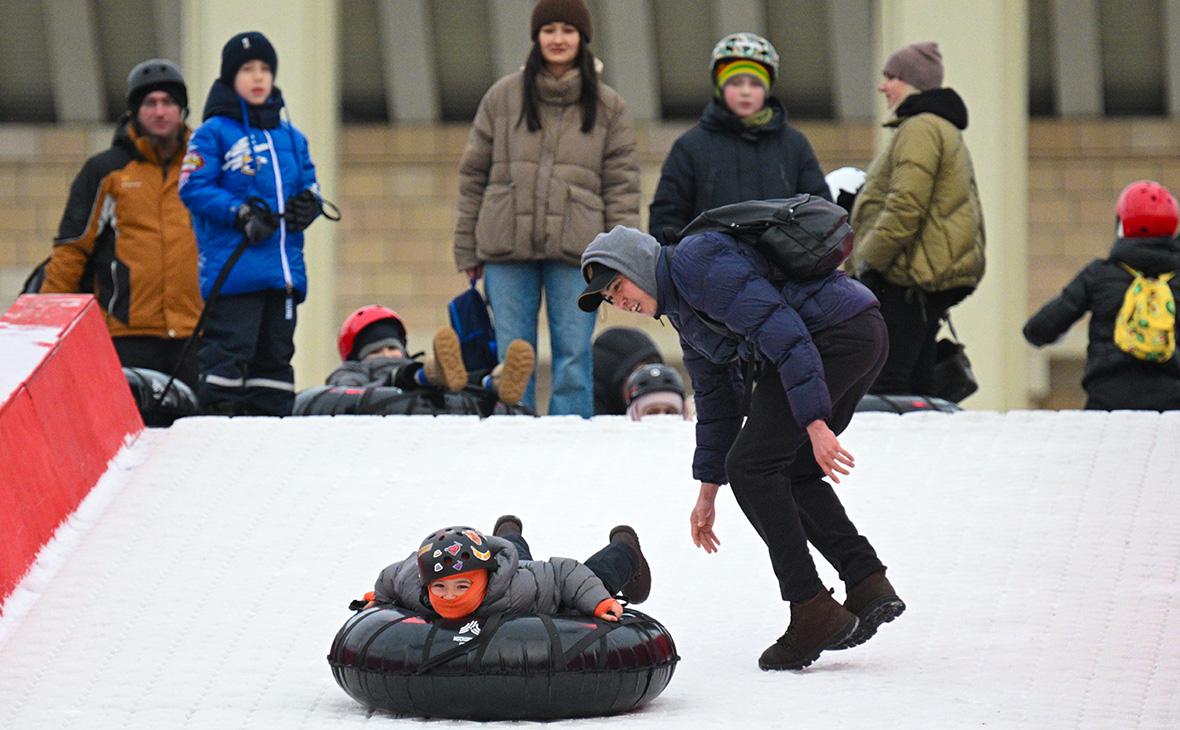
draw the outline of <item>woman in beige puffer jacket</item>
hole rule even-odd
[[[545,293],[553,362],[553,391],[548,413],[593,416],[591,347],[594,317],[579,310],[574,301],[584,285],[579,266],[582,251],[596,235],[619,225],[639,225],[639,180],[634,127],[625,103],[615,91],[597,80],[598,62],[585,44],[591,37],[590,17],[583,0],[540,0],[534,9],[531,26],[534,43],[524,70],[497,80],[481,100],[460,165],[460,201],[454,241],[456,267],[474,281],[483,275],[499,343],[521,338],[536,346],[541,293]],[[530,383],[524,402],[535,408],[534,384]]]
[[[942,316],[976,289],[985,267],[983,218],[971,157],[961,133],[968,126],[966,105],[954,90],[942,87],[942,59],[935,43],[918,43],[899,50],[886,62],[881,90],[896,115],[885,125],[897,128],[891,141],[870,167],[851,214],[856,240],[848,268],[877,294],[889,330],[890,350],[888,359],[871,392],[881,394],[938,395],[934,374],[936,339]]]

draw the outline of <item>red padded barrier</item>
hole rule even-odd
[[[38,327],[38,340],[46,345],[44,354],[0,405],[0,603],[9,595],[55,530],[90,491],[129,436],[139,433],[143,426],[97,304],[90,295],[24,295],[0,319],[7,335],[24,327]],[[44,336],[56,329],[56,338]]]

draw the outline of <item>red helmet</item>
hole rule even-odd
[[[365,305],[352,312],[344,321],[338,335],[338,350],[342,360],[347,360],[352,351],[356,337],[366,326],[382,320],[392,320],[400,331],[400,338],[403,343],[407,341],[405,325],[396,312],[388,308],[378,305]]]
[[[1117,201],[1116,212],[1121,224],[1120,231],[1121,237],[1128,238],[1157,237],[1171,237],[1175,235],[1180,217],[1180,207],[1175,199],[1165,187],[1155,181],[1143,180],[1129,184],[1122,192]]]

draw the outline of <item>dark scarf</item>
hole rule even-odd
[[[910,95],[898,107],[896,113],[897,120],[923,113],[932,113],[948,121],[961,130],[966,130],[968,123],[968,113],[965,104],[961,98],[952,88],[938,88]]]
[[[212,85],[207,98],[203,114],[203,122],[215,116],[224,116],[244,123],[251,128],[272,129],[279,127],[281,120],[280,113],[284,105],[281,91],[278,87],[274,87],[270,96],[263,104],[257,105],[248,104],[229,86],[216,79]],[[242,118],[245,112],[246,118]]]

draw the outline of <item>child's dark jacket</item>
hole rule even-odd
[[[810,334],[825,330],[880,304],[867,288],[838,270],[816,280],[771,283],[768,261],[750,246],[723,233],[709,232],[688,236],[674,248],[661,246],[657,260],[658,315],[667,315],[679,333],[686,367],[692,379],[697,414],[696,445],[693,466],[694,479],[717,484],[728,483],[724,460],[742,425],[743,382],[741,361],[759,361],[778,370],[793,417],[800,426],[831,416],[832,404],[820,355]],[[714,330],[700,317],[702,313],[730,331],[726,336]]]
[[[553,614],[571,610],[591,617],[600,602],[610,597],[601,580],[587,567],[574,559],[554,557],[546,561],[519,561],[517,550],[509,541],[493,536],[484,536],[494,555],[496,569],[490,572],[486,597],[473,615],[481,617],[502,613],[511,614]],[[376,601],[380,604],[390,604],[416,611],[434,614],[422,589],[417,568],[417,553],[387,567],[381,573],[375,584]]]
[[[1180,271],[1180,242],[1171,238],[1117,239],[1108,258],[1094,260],[1081,270],[1057,297],[1047,303],[1026,322],[1023,331],[1025,337],[1032,345],[1041,346],[1054,342],[1088,311],[1092,313],[1089,325],[1089,340],[1086,365],[1082,383],[1084,387],[1093,381],[1115,375],[1134,379],[1138,373],[1168,373],[1180,379],[1180,355],[1164,363],[1148,363],[1134,357],[1118,348],[1113,339],[1114,325],[1126,291],[1133,278],[1119,263],[1125,264],[1151,277],[1172,271]],[[1169,282],[1174,297],[1180,304],[1180,273]]]
[[[330,386],[362,388],[367,387],[385,387],[394,386],[398,375],[403,368],[414,365],[418,362],[408,358],[394,358],[377,356],[360,361],[344,361],[326,379],[325,383]]]
[[[650,207],[649,232],[664,244],[666,229],[678,231],[703,211],[723,205],[749,200],[780,199],[807,192],[830,200],[830,191],[814,152],[805,135],[788,125],[786,111],[776,99],[768,97],[766,105],[774,110],[773,120],[759,127],[747,127],[715,97],[706,108],[698,124],[677,139],[662,167],[660,180]]]

